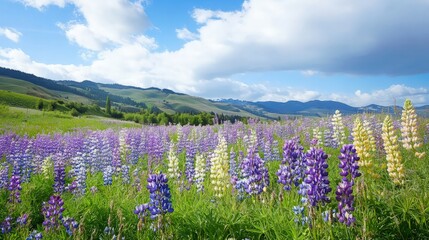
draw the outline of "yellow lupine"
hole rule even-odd
[[[405,179],[404,171],[404,167],[402,163],[402,158],[399,149],[398,136],[395,134],[393,124],[389,116],[386,117],[383,123],[382,130],[382,136],[386,153],[387,166],[387,170],[391,179],[396,185],[400,185],[404,184],[404,177]]]
[[[418,152],[417,149],[422,146],[422,142],[420,137],[418,134],[417,115],[411,102],[408,98],[404,103],[404,105],[401,117],[401,124],[402,144],[405,149],[413,151],[415,154],[415,156],[421,159],[425,156],[425,152]]]
[[[214,186],[215,196],[219,198],[223,196],[229,186],[229,177],[228,173],[229,167],[229,155],[227,149],[227,143],[224,137],[219,133],[219,142],[214,152],[214,156],[211,160],[212,165],[210,170],[210,174],[211,182]]]
[[[374,162],[376,146],[374,138],[371,130],[368,123],[363,124],[359,118],[356,118],[352,134],[354,140],[353,144],[355,147],[357,153],[360,158],[359,165],[364,174],[371,175],[373,177],[378,178],[379,174],[376,173],[376,168],[379,168],[379,166],[374,166]]]

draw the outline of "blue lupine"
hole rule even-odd
[[[112,185],[112,180],[113,170],[111,166],[107,166],[104,170],[103,173],[103,177],[104,185]]]
[[[37,230],[33,230],[30,234],[26,239],[27,240],[41,240],[43,237],[42,233],[38,232]]]
[[[74,220],[74,218],[66,217],[65,216],[62,220],[62,223],[66,230],[67,234],[71,235],[69,236],[73,235],[73,232],[77,229],[79,225],[77,221]]]
[[[171,195],[166,175],[161,173],[162,174],[150,174],[148,178],[148,183],[147,188],[150,192],[150,196],[149,209],[151,214],[151,218],[154,219],[158,217],[159,215],[163,215],[169,212],[173,212],[174,211],[171,200]]]
[[[298,186],[302,181],[305,175],[305,167],[306,169],[305,161],[305,157],[303,151],[303,147],[298,144],[296,140],[288,140],[284,142],[283,153],[283,159],[280,168],[276,174],[278,177],[278,182],[284,185],[283,189],[289,191],[293,185]]]
[[[192,141],[190,140],[188,140],[186,146],[186,153],[185,172],[186,178],[188,182],[188,183],[192,184],[194,180],[195,174],[195,160],[196,150],[194,145]]]
[[[63,216],[62,214],[64,210],[64,206],[63,208],[64,202],[60,195],[52,195],[49,200],[48,202],[43,202],[42,212],[44,216],[45,220],[43,221],[43,225],[46,231],[48,231],[52,229],[58,229],[60,225],[60,221],[62,220]]]
[[[123,184],[129,184],[130,182],[130,175],[129,170],[130,172],[130,167],[127,165],[123,165],[121,166],[122,176],[122,180]]]
[[[9,165],[6,163],[2,163],[0,167],[0,189],[6,189],[8,185],[9,179]]]
[[[311,206],[316,207],[320,203],[322,204],[331,202],[327,194],[332,190],[329,186],[329,182],[327,169],[328,167],[327,160],[328,156],[324,152],[322,149],[312,147],[306,154],[306,160],[307,170],[305,171],[306,175],[305,182],[310,186],[307,192],[309,202]]]
[[[237,167],[236,158],[236,154],[234,150],[232,149],[231,148],[230,155],[230,162],[229,171],[230,177],[231,175],[230,181],[233,186],[235,186],[238,180]]]
[[[16,223],[21,226],[26,225],[28,220],[29,215],[28,214],[24,214],[22,215],[16,219]]]
[[[338,212],[337,216],[339,222],[346,224],[348,226],[352,225],[356,221],[352,214],[354,210],[354,205],[353,187],[355,182],[355,178],[361,176],[359,169],[358,162],[359,158],[357,155],[356,150],[352,144],[348,144],[343,146],[339,157],[340,161],[339,167],[341,171],[340,174],[342,177],[341,181],[337,187],[336,194],[336,198],[338,202]]]
[[[149,208],[149,204],[148,203],[144,203],[146,204],[143,204],[136,206],[135,211],[134,209],[134,213],[140,218],[138,219],[144,220],[144,218],[150,214]]]

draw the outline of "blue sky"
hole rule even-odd
[[[2,0],[0,4],[0,66],[12,68],[53,79],[92,80],[98,82],[116,83],[135,86],[168,88],[180,92],[208,98],[231,98],[255,101],[322,100],[338,100],[357,107],[374,103],[383,105],[402,104],[406,98],[410,98],[416,106],[429,104],[429,14],[429,2],[424,0],[401,1],[397,0],[368,0],[344,2],[340,0],[319,1],[303,0],[251,0],[245,1],[193,0],[179,1],[157,0],[90,0]]]

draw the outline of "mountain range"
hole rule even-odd
[[[275,119],[284,115],[301,116],[321,116],[332,115],[337,109],[344,114],[352,114],[366,112],[377,113],[398,112],[403,108],[396,106],[390,106],[386,107],[374,104],[363,107],[353,107],[343,103],[334,101],[324,101],[316,100],[307,102],[291,101],[286,102],[264,101],[254,102],[230,99],[210,100],[181,93],[178,93],[168,89],[153,88],[143,88],[113,84],[98,83],[87,80],[80,82],[68,80],[53,80],[40,77],[27,73],[16,70],[0,67],[0,90],[5,90],[39,97],[47,99],[52,99],[65,100],[79,102],[86,104],[96,104],[103,106],[108,95],[114,106],[123,111],[134,112],[138,111],[142,108],[150,107],[168,113],[185,112],[189,113],[208,112],[213,112],[218,114]],[[429,105],[418,107],[416,109],[419,115],[429,116]]]

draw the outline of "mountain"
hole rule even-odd
[[[142,88],[131,86],[127,86],[116,84],[108,84],[98,83],[87,80],[80,82],[65,80],[55,81],[19,71],[0,67],[0,90],[5,90],[39,97],[47,99],[69,100],[86,104],[97,104],[103,107],[108,95],[114,106],[123,111],[131,112],[150,107],[155,110],[157,109],[167,113],[185,112],[189,113],[208,112],[213,112],[219,114],[249,117],[257,117],[271,119],[276,119],[284,115],[309,116],[324,116],[331,115],[337,110],[344,114],[352,114],[365,112],[376,113],[399,113],[403,108],[396,106],[390,106],[386,107],[373,104],[363,107],[353,107],[343,103],[334,101],[324,101],[316,100],[307,102],[291,101],[286,102],[264,101],[255,102],[229,99],[223,99],[215,101],[176,92],[168,89],[150,88]],[[422,116],[429,116],[429,105],[416,108],[417,113]]]

